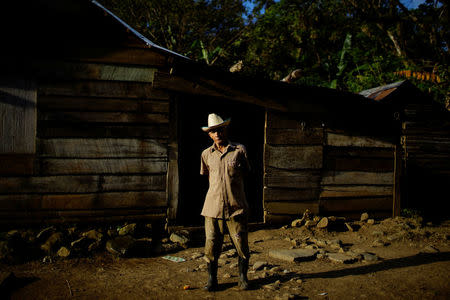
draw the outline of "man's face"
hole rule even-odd
[[[220,127],[209,131],[208,133],[210,137],[214,142],[215,144],[220,145],[224,143],[228,140],[227,132],[227,128],[225,127]]]

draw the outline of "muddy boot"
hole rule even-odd
[[[238,261],[239,273],[239,281],[238,285],[241,290],[248,290],[249,286],[247,275],[248,267],[249,263],[249,259],[244,259],[240,257],[239,257]]]
[[[206,290],[210,292],[212,291],[216,291],[218,287],[217,274],[218,264],[216,260],[215,262],[211,262],[207,264],[208,269],[208,273],[209,275],[207,285],[203,288]]]

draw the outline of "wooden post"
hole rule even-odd
[[[168,219],[171,220],[175,220],[177,215],[177,211],[179,199],[179,179],[178,156],[178,111],[178,103],[176,98],[172,97],[170,99],[169,124],[169,142],[168,157],[169,161],[168,164],[167,181]]]
[[[402,164],[401,145],[395,145],[394,154],[394,177],[393,200],[393,217],[398,216],[400,215],[401,207],[401,184],[402,168]]]

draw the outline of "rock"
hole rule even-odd
[[[304,248],[307,249],[317,249],[318,247],[316,245],[312,244],[310,245],[308,245]]]
[[[427,246],[420,251],[420,253],[436,253],[440,252],[439,249],[431,245],[429,245]]]
[[[6,233],[6,239],[9,239],[18,238],[22,236],[20,231],[18,230],[11,230]]]
[[[92,252],[100,248],[101,246],[101,241],[95,241],[91,242],[87,247],[87,251],[89,252]]]
[[[279,288],[281,284],[280,280],[278,280],[273,283],[262,286],[264,287],[262,288],[274,290],[276,289],[280,289]]]
[[[76,231],[77,231],[77,227],[74,226],[67,229],[67,234],[71,236],[75,235]]]
[[[114,238],[118,236],[118,233],[116,229],[110,229],[107,231],[107,235],[111,238]]]
[[[218,263],[219,266],[223,266],[230,263],[229,260],[225,259],[223,259],[219,258]]]
[[[355,262],[357,260],[353,257],[349,256],[345,254],[337,253],[329,253],[328,256],[329,259],[334,262],[347,264]]]
[[[320,221],[321,218],[318,216],[314,216],[313,219],[313,221],[317,222],[316,223]]]
[[[262,269],[266,266],[268,266],[268,262],[264,261],[258,261],[254,263],[252,267],[253,270],[258,270]]]
[[[327,246],[327,242],[325,240],[313,238],[312,237],[311,242],[312,242],[318,246],[321,247],[325,247]]]
[[[231,268],[237,268],[238,267],[238,263],[236,262],[232,263],[230,263],[228,267]]]
[[[122,227],[118,230],[118,234],[119,236],[132,235],[134,234],[136,228],[136,224],[134,223],[130,224],[128,224]]]
[[[373,236],[384,236],[385,233],[382,231],[374,231],[370,234]]]
[[[101,241],[103,237],[103,234],[95,230],[91,230],[86,232],[85,232],[80,236],[90,239],[98,241]]]
[[[57,252],[57,254],[59,257],[66,258],[70,256],[70,251],[69,249],[65,247],[61,247]]]
[[[290,262],[294,262],[305,261],[314,260],[318,251],[314,249],[294,249],[290,250],[286,249],[275,249],[269,251],[269,256],[275,258],[283,260]]]
[[[226,257],[229,258],[236,257],[237,255],[237,250],[233,248],[234,249],[231,249],[225,252]]]
[[[362,255],[364,261],[369,262],[377,261],[378,259],[378,257],[374,254],[368,252],[364,252],[360,254]]]
[[[42,244],[40,248],[47,253],[51,253],[53,251],[61,244],[63,235],[59,232],[55,232],[57,233],[54,233],[48,238],[44,244]]]
[[[293,239],[289,242],[291,242],[292,246],[296,247],[300,245],[301,245],[301,240],[297,239]]]
[[[194,252],[191,257],[191,259],[194,259],[192,260],[198,259],[204,256],[203,254],[198,252]]]
[[[407,234],[407,232],[405,231],[402,231],[398,232],[394,234],[387,236],[386,239],[392,242],[393,241],[403,240],[403,239]]]
[[[339,250],[340,249],[342,245],[342,241],[338,239],[334,239],[334,240],[327,241],[327,244],[333,249]]]
[[[233,276],[229,273],[225,273],[223,276],[223,278],[230,278]]]
[[[281,267],[279,266],[274,266],[276,267],[272,267],[269,271],[273,273],[276,272],[280,272],[281,271]]]
[[[303,221],[303,219],[297,219],[291,222],[291,227],[300,227],[302,225]]]
[[[88,246],[89,242],[87,237],[82,237],[76,240],[71,242],[71,246],[74,250],[79,251],[83,250]]]
[[[307,220],[309,221],[306,221],[304,226],[307,228],[310,228],[316,226],[317,222],[318,221],[311,220]]]
[[[170,241],[183,245],[185,245],[189,242],[189,238],[183,235],[175,233],[172,233],[170,236]]]
[[[376,239],[378,240],[373,241],[372,246],[375,247],[382,247],[387,245],[388,244],[383,241],[384,240]]]
[[[280,228],[281,229],[285,230],[289,228],[289,225],[285,225]]]
[[[201,264],[197,267],[201,270],[205,270],[207,268],[207,264]]]
[[[322,220],[321,218],[319,222],[318,222],[316,227],[322,229],[326,228],[328,225],[329,221],[327,217],[323,217]]]
[[[369,217],[368,213],[362,213],[361,216],[360,221],[364,222],[365,221],[368,219],[369,219]]]
[[[347,229],[351,232],[355,231],[354,230],[353,227],[348,223],[346,222],[344,223]]]
[[[372,225],[376,222],[375,221],[374,219],[367,219],[367,224]]]
[[[115,255],[122,256],[127,256],[129,251],[131,249],[135,242],[134,238],[128,235],[124,236],[120,236],[106,242],[106,250],[111,253]]]
[[[48,255],[44,257],[43,256],[42,262],[45,263],[52,263],[53,261],[50,255],[49,257]]]
[[[37,234],[36,239],[40,242],[48,239],[48,236],[49,238],[51,234],[55,232],[55,228],[52,226],[50,227],[48,227],[42,230]]]
[[[259,275],[259,278],[266,278],[268,275],[269,274],[265,271],[263,272]]]
[[[327,257],[327,255],[326,254],[318,253],[316,256],[317,259],[322,259]]]

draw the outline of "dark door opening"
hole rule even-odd
[[[220,99],[192,96],[190,97],[181,97],[177,100],[178,110],[178,142],[179,164],[179,198],[177,216],[177,223],[181,225],[192,226],[203,224],[203,218],[200,214],[208,187],[208,178],[199,174],[201,152],[213,143],[207,134],[200,127],[207,126],[208,113],[218,113],[223,119],[231,118],[229,140],[240,143],[246,146],[249,160],[252,170],[246,181],[246,192],[250,210],[249,222],[259,222],[263,220],[262,194],[263,190],[263,154],[264,134],[265,112],[264,108],[249,104]]]

